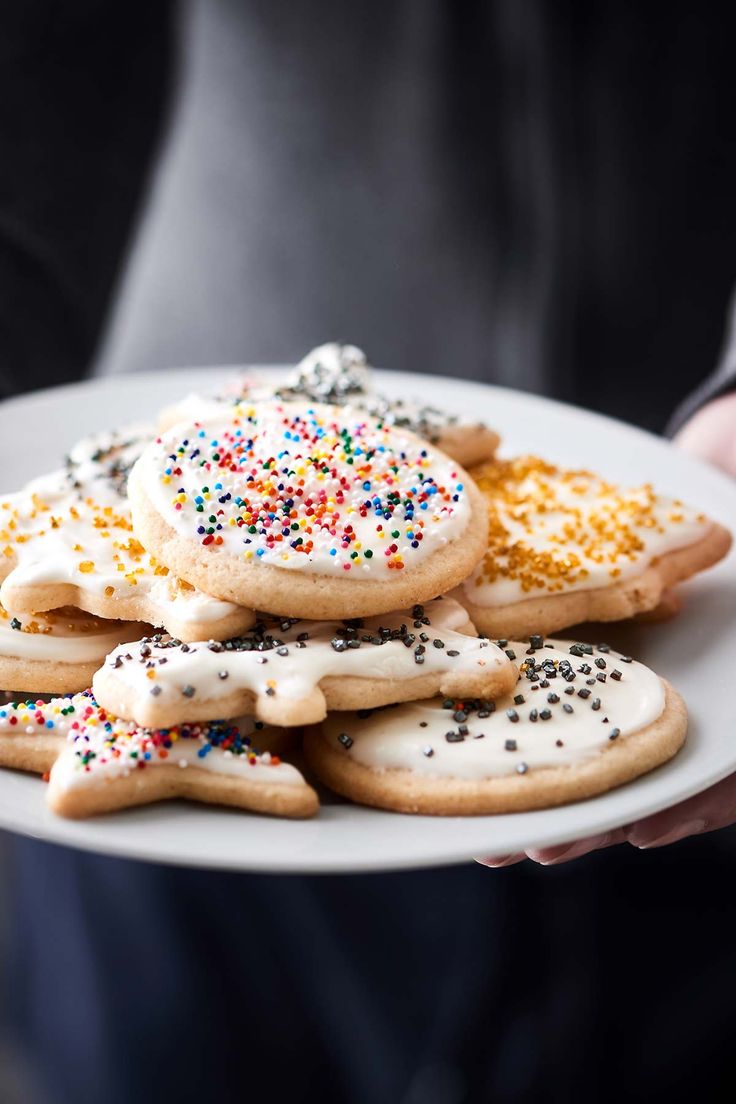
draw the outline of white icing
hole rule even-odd
[[[14,590],[42,585],[71,584],[92,595],[121,599],[147,599],[160,613],[160,623],[165,623],[168,615],[183,623],[214,622],[234,613],[236,605],[210,597],[173,576],[140,546],[134,536],[128,502],[124,496],[126,472],[148,442],[150,430],[137,426],[111,433],[98,434],[79,442],[71,451],[66,468],[35,479],[22,491],[0,498],[0,573],[6,576],[0,589],[0,600],[12,610]]]
[[[258,697],[265,695],[294,701],[308,697],[321,680],[328,676],[350,676],[369,679],[409,679],[430,673],[461,672],[470,676],[481,670],[497,672],[507,665],[506,655],[492,643],[457,631],[468,626],[467,613],[453,599],[438,599],[422,607],[431,624],[425,625],[409,611],[361,620],[356,638],[380,636],[380,627],[396,631],[403,625],[414,638],[408,645],[398,636],[379,645],[363,641],[359,647],[336,650],[331,641],[351,639],[343,623],[269,620],[266,630],[278,639],[286,654],[280,654],[278,646],[263,650],[229,650],[203,642],[173,648],[154,641],[116,648],[106,660],[104,695],[111,708],[121,711],[121,704],[107,688],[112,674],[118,687],[133,690],[139,700],[148,700],[153,691],[157,704],[184,716],[187,702],[212,701],[216,713],[218,700],[238,690],[249,690]],[[253,632],[240,639],[258,641],[259,635]],[[420,633],[428,635],[426,643],[421,642]],[[433,640],[442,641],[443,647],[435,647]],[[417,663],[417,647],[423,650]],[[308,640],[298,640],[307,631]]]
[[[491,535],[488,555],[462,585],[463,594],[476,605],[491,608],[553,593],[567,593],[609,586],[636,577],[658,557],[702,540],[710,523],[698,512],[674,499],[655,494],[649,485],[624,489],[586,472],[567,471],[545,464],[538,470],[525,470],[527,457],[494,463],[511,470],[515,464],[520,477],[511,477],[502,494],[484,488],[491,511]],[[493,461],[486,470],[493,472]]]
[[[214,774],[225,775],[260,784],[283,785],[302,785],[304,780],[297,768],[272,757],[270,753],[236,753],[209,745],[210,724],[203,724],[172,728],[165,733],[144,728],[116,719],[109,728],[87,724],[78,731],[70,730],[66,737],[68,746],[53,767],[53,781],[66,791],[97,785],[141,771],[169,765],[183,769],[194,768]],[[241,735],[248,736],[255,731],[252,721],[241,719]],[[169,743],[168,747],[161,742],[164,736]]]
[[[461,538],[470,518],[470,503],[456,463],[398,428],[387,428],[349,407],[306,407],[302,404],[264,403],[241,408],[235,417],[191,427],[176,426],[145,450],[139,462],[141,481],[155,509],[181,536],[208,547],[212,556],[223,550],[256,565],[260,562],[288,569],[378,581],[423,562],[445,544]]]
[[[437,442],[445,429],[458,424],[457,415],[427,405],[419,399],[390,399],[374,391],[371,370],[364,353],[357,346],[328,343],[314,349],[293,369],[282,383],[275,383],[249,375],[234,378],[220,393],[213,395],[190,394],[161,413],[159,428],[164,430],[180,422],[202,421],[221,417],[224,411],[240,404],[272,400],[326,403],[340,406],[348,404],[388,423],[406,428],[427,440]]]
[[[247,717],[239,718],[226,727],[232,732],[239,731],[241,737],[253,739],[255,748],[248,747],[240,753],[210,745],[213,732],[219,732],[218,726],[205,723],[176,727],[169,730],[152,730],[112,717],[98,706],[87,692],[43,701],[18,701],[0,706],[0,736],[55,736],[59,738],[60,756],[53,768],[54,781],[66,790],[102,784],[107,780],[128,776],[132,771],[166,765],[200,769],[216,774],[223,774],[259,783],[295,785],[303,783],[303,778],[296,768],[277,759],[268,752],[260,753],[255,750],[260,732],[265,739],[270,732]],[[138,767],[139,760],[145,762],[145,768]]]
[[[536,650],[533,659],[569,660],[577,676],[571,684],[558,677],[549,680],[548,688],[531,689],[535,684],[522,676],[514,692],[495,701],[495,711],[482,718],[470,710],[465,721],[458,722],[439,698],[373,710],[366,718],[354,713],[331,714],[322,725],[323,734],[333,749],[374,770],[401,769],[428,776],[476,780],[532,771],[539,768],[571,766],[599,755],[612,745],[611,734],[618,728],[618,740],[657,721],[664,709],[664,686],[657,675],[639,662],[622,662],[619,654],[595,652],[594,658],[570,656],[570,642],[550,641],[555,647]],[[586,680],[598,674],[595,657],[606,661],[607,682],[586,686]],[[458,733],[462,722],[468,729],[463,741],[448,742],[446,733]],[[529,713],[549,709],[550,719],[531,722]],[[526,659],[526,644],[511,644],[519,660]],[[578,673],[582,663],[592,667],[590,676]],[[610,678],[610,671],[621,671],[620,682]],[[590,696],[582,700],[577,693],[580,689],[590,691]],[[506,711],[513,710],[519,719],[513,724]],[[548,694],[558,695],[559,702],[547,702]],[[513,699],[520,693],[526,700],[518,705]],[[508,740],[516,741],[516,749],[506,749]],[[571,696],[564,692],[568,686],[575,688]],[[564,712],[563,705],[572,707],[573,713]],[[597,697],[601,708],[592,708]]]
[[[20,659],[56,661],[62,663],[78,664],[102,661],[109,651],[122,642],[135,640],[140,634],[142,626],[135,623],[105,621],[73,609],[13,617],[0,606],[0,656]]]

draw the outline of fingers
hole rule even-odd
[[[516,853],[508,855],[477,858],[474,860],[482,865],[495,869],[514,865],[527,859],[544,866],[557,865],[580,857],[593,851],[625,842],[627,829],[621,828],[595,836],[554,847],[530,849],[525,853]]]
[[[514,865],[527,859],[544,866],[560,865],[601,849],[627,842],[640,849],[660,847],[736,823],[736,773],[704,792],[668,809],[628,826],[566,844],[544,848],[533,848],[524,853],[477,858],[475,862],[494,869]]]
[[[586,854],[624,842],[626,838],[626,831],[623,827],[601,834],[558,846],[538,849],[531,849],[526,853],[532,861],[544,866],[557,865],[581,857]]]
[[[481,865],[494,869],[514,865],[525,860],[527,856],[525,853],[516,853],[504,856],[477,857],[473,860]]]
[[[642,849],[661,846],[689,837],[725,827],[736,822],[736,775],[731,775],[713,787],[671,808],[637,822],[630,827],[627,838],[632,845]]]
[[[678,433],[675,438],[675,443],[684,450],[709,462],[736,477],[736,393],[732,393],[712,401],[697,411]]]

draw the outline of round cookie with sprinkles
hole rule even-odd
[[[455,594],[467,609],[478,630],[491,636],[526,637],[531,631],[549,632],[586,621],[609,621],[630,618],[673,603],[667,589],[720,561],[731,547],[731,534],[721,525],[678,500],[657,494],[649,483],[635,488],[624,488],[588,471],[565,469],[530,455],[513,459],[492,461],[472,471],[489,509],[489,525],[486,556]]]
[[[101,618],[148,622],[163,627],[184,639],[230,636],[250,626],[255,621],[251,611],[207,595],[175,576],[144,549],[134,532],[125,491],[129,469],[150,438],[144,427],[133,427],[117,432],[96,434],[79,442],[71,452],[63,469],[35,480],[20,492],[0,497],[0,601],[15,613],[34,613],[73,605]]]
[[[487,640],[478,639],[463,607],[450,599],[438,599],[429,604],[378,618],[323,623],[271,618],[261,621],[253,632],[230,641],[188,644],[157,637],[115,649],[95,676],[93,687],[98,700],[115,713],[149,726],[252,713],[265,722],[287,727],[320,721],[329,709],[350,709],[416,699],[436,693],[476,696],[502,694],[516,682],[516,669],[504,652]]]
[[[64,693],[78,691],[90,685],[93,675],[108,653],[120,643],[134,641],[151,628],[143,624],[102,620],[71,607],[44,613],[11,615],[0,605],[0,689],[36,693]]]
[[[429,600],[464,579],[479,561],[486,547],[486,516],[482,495],[457,463],[407,431],[388,426],[348,407],[266,403],[246,408],[230,420],[172,429],[147,448],[131,472],[129,490],[136,532],[156,557],[184,579],[223,599],[285,615],[314,618],[371,616]]]
[[[464,466],[480,463],[493,456],[499,443],[499,436],[484,424],[467,420],[445,409],[440,409],[418,400],[389,398],[375,391],[370,367],[364,352],[351,344],[327,343],[314,349],[300,362],[283,383],[275,385],[271,382],[251,375],[235,379],[219,393],[214,395],[192,394],[162,411],[157,421],[159,431],[163,432],[175,424],[220,418],[238,405],[270,400],[317,403],[341,406],[350,405],[386,423],[407,429],[439,448]]]
[[[90,707],[82,711],[78,722],[69,725],[62,751],[52,766],[47,794],[48,805],[60,816],[80,818],[133,806],[177,798],[234,807],[275,816],[301,818],[313,815],[318,810],[318,798],[297,769],[270,752],[257,751],[251,739],[256,730],[253,721],[241,719],[238,726],[216,720],[166,729],[143,728],[109,715],[90,698]]]
[[[306,759],[322,783],[356,802],[402,812],[442,815],[479,815],[515,812],[555,806],[589,798],[639,777],[674,756],[685,740],[688,719],[684,702],[673,688],[645,666],[602,645],[595,647],[534,637],[529,645],[513,644],[519,667],[519,681],[513,691],[498,700],[433,699],[381,709],[330,715],[322,725],[306,733]]]

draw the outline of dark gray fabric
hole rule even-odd
[[[661,430],[677,404],[712,369],[719,346],[724,308],[734,279],[736,166],[729,43],[736,34],[736,12],[708,20],[679,0],[663,16],[652,6],[614,3],[410,0],[399,3],[321,0],[299,5],[260,0],[197,0],[192,8],[180,109],[100,370],[110,372],[170,367],[186,363],[295,361],[312,345],[331,339],[355,340],[378,365],[487,380],[554,395]]]

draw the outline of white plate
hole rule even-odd
[[[264,871],[333,872],[379,870],[457,863],[477,855],[510,853],[534,845],[552,845],[613,828],[673,804],[709,786],[736,769],[736,697],[730,685],[730,650],[736,643],[736,555],[685,589],[686,608],[676,621],[658,626],[608,626],[604,638],[652,666],[683,692],[692,714],[687,747],[670,763],[638,781],[603,796],[556,810],[482,818],[436,818],[396,815],[341,803],[325,804],[313,822],[290,822],[180,803],[151,806],[79,823],[56,818],[45,807],[42,781],[19,773],[0,770],[0,826],[40,839],[108,854],[194,866]],[[421,395],[424,400],[486,421],[502,433],[504,452],[537,451],[553,460],[597,469],[617,479],[636,483],[647,480],[689,501],[730,526],[736,525],[736,483],[673,450],[667,443],[619,422],[533,396],[468,382],[426,376],[381,373],[380,387],[393,395]],[[82,434],[135,420],[195,388],[211,388],[226,370],[199,369],[101,380],[51,390],[5,402],[0,409],[0,490],[9,491],[57,464],[67,448]]]

